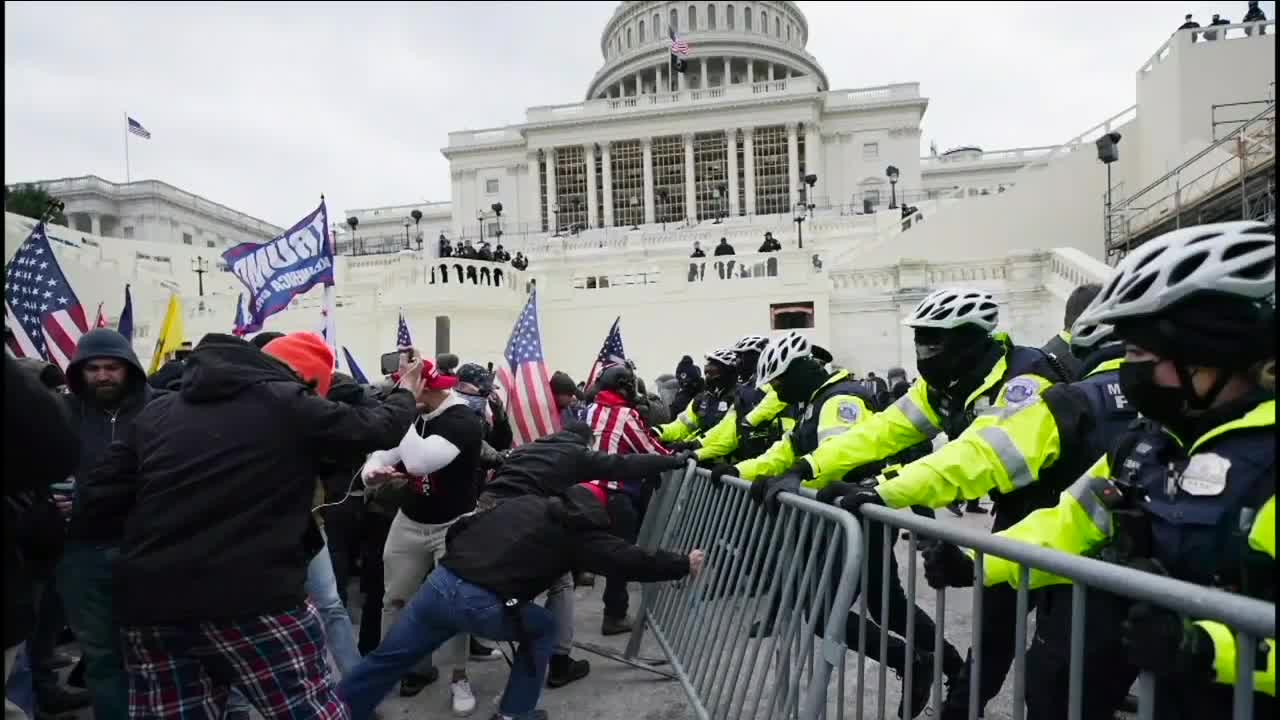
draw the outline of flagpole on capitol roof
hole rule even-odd
[[[127,110],[123,112],[125,121],[123,131],[124,129],[124,140],[126,169],[126,183],[130,182],[129,149],[129,145],[128,138],[129,134],[128,127],[128,115]]]

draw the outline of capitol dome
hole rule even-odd
[[[586,94],[586,100],[631,96],[669,90],[669,27],[691,46],[687,71],[678,77],[679,89],[700,89],[802,76],[814,76],[820,90],[828,87],[826,74],[815,58],[804,50],[808,36],[807,20],[794,2],[767,1],[677,3],[639,0],[620,3],[600,35],[604,64],[592,79]]]

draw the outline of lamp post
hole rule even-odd
[[[410,217],[413,219],[415,228],[415,234],[419,250],[422,250],[423,239],[420,227],[420,221],[423,216],[422,212],[417,209],[411,210]]]
[[[631,195],[629,202],[633,224],[631,230],[638,230],[639,210],[640,201],[636,195]]]
[[[1105,198],[1105,219],[1104,231],[1107,252],[1111,251],[1112,239],[1112,187],[1111,164],[1118,160],[1118,150],[1117,145],[1121,138],[1121,134],[1117,132],[1110,132],[1098,138],[1095,142],[1099,159],[1106,166],[1107,176],[1107,182]],[[1175,226],[1180,227],[1180,217],[1175,217]]]
[[[553,218],[552,224],[553,226],[553,237],[558,237],[560,236],[558,220],[558,215],[560,209],[558,203],[553,203],[550,208]]]
[[[808,189],[807,198],[809,214],[811,215],[816,206],[814,201],[815,197],[813,193],[815,186],[818,180],[818,175],[810,173],[804,176],[803,180]]]
[[[891,201],[887,209],[897,209],[896,194],[896,187],[899,177],[899,169],[890,164],[886,169],[886,174],[891,185]]]
[[[503,208],[502,202],[496,202],[491,205],[491,209],[494,213],[497,226],[494,234],[497,244],[501,244],[501,237],[503,233],[501,226],[501,215]]]
[[[484,241],[484,214],[483,210],[477,210],[477,220],[479,227],[479,241],[482,245]]]
[[[406,250],[410,249],[410,233],[409,229],[411,224],[410,218],[406,217],[403,220],[403,224],[405,240],[405,246],[404,246]]]
[[[192,260],[192,271],[198,276],[198,293],[201,298],[204,294],[203,289],[203,274],[209,272],[207,263],[202,256]]]
[[[795,206],[794,221],[797,225],[798,239],[798,249],[803,249],[803,238],[802,229],[808,207],[806,203],[802,201]]]
[[[351,228],[352,234],[352,251],[353,255],[360,255],[356,247],[356,229],[359,223],[358,217],[354,216],[349,216],[346,221],[347,225]]]
[[[658,208],[661,218],[663,232],[665,232],[666,226],[666,222],[665,213],[667,204],[669,197],[668,189],[663,188],[658,190],[657,191],[657,195],[661,202],[659,203]]]

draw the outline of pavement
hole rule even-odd
[[[576,649],[574,656],[590,660],[593,669],[588,677],[562,688],[545,691],[541,705],[553,720],[675,720],[694,717],[680,684],[651,673]],[[452,718],[448,688],[449,667],[440,667],[441,679],[413,698],[389,697],[379,710],[384,720],[430,720]],[[577,641],[622,651],[629,636],[602,637],[601,633],[603,577],[591,588],[578,588],[575,622]],[[468,672],[479,704],[473,718],[488,720],[493,714],[509,673],[506,662],[499,660],[469,663]],[[879,666],[869,659],[865,666],[866,678],[860,685],[857,675],[857,655],[846,653],[845,716],[853,720],[854,699],[862,686],[865,718],[879,718],[877,691]],[[947,594],[944,634],[963,654],[970,645],[972,591],[952,588]],[[986,720],[1010,720],[1012,675],[1011,671],[1001,694],[988,705],[985,715]],[[917,603],[936,619],[935,594],[925,583],[922,562],[917,562]],[[989,531],[991,515],[966,515],[959,519],[940,509],[938,520]],[[888,670],[885,717],[896,717],[901,682],[893,672]],[[663,654],[648,634],[641,650],[641,657],[661,658]],[[904,574],[910,543],[900,542],[894,546]],[[360,622],[359,591],[353,586],[351,594],[353,621]],[[831,687],[828,717],[834,718],[836,688]],[[639,605],[639,585],[631,585],[633,610]],[[93,713],[85,711],[62,717],[89,720]],[[937,709],[929,708],[920,718],[937,717]],[[1034,616],[1028,621],[1029,633],[1034,627]]]

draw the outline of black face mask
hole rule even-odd
[[[921,376],[930,387],[948,392],[956,382],[973,373],[981,356],[989,348],[987,343],[975,343],[957,347],[955,343],[945,343],[941,345],[917,346],[917,367]]]
[[[825,382],[829,375],[817,362],[809,358],[803,358],[794,362],[773,386],[776,391],[779,400],[788,404],[794,404],[808,401],[816,390]]]
[[[1154,377],[1156,361],[1144,361],[1142,362],[1125,362],[1119,366],[1119,380],[1123,394],[1142,415],[1164,426],[1168,426],[1175,431],[1186,422],[1184,389],[1177,387],[1167,387],[1156,384]]]

